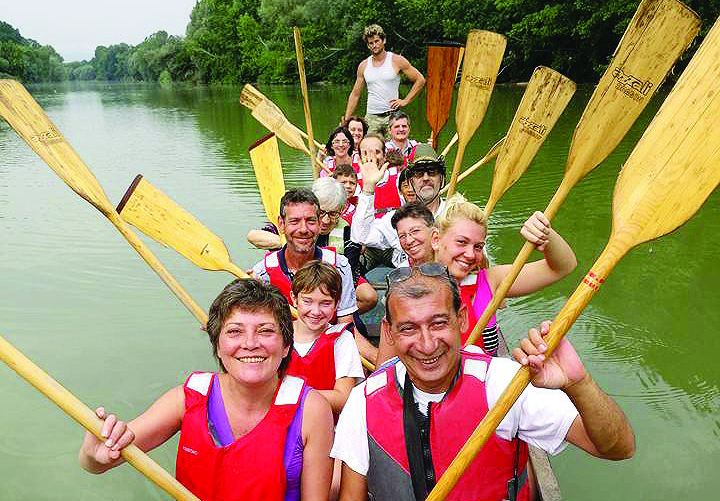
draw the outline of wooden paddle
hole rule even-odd
[[[473,173],[480,167],[488,163],[497,158],[499,154],[506,137],[504,136],[494,144],[486,154],[486,155],[466,170],[461,173],[458,178],[458,183],[465,179],[468,176]],[[450,186],[446,186],[439,191],[441,195],[446,193],[449,187]]]
[[[699,29],[699,20],[694,12],[675,0],[643,0],[629,24],[608,67],[597,86],[586,107],[574,133],[563,180],[544,213],[549,220],[553,218],[572,187],[607,157],[622,139],[663,81],[677,59],[693,40]],[[532,243],[526,242],[505,278],[493,293],[493,298],[476,324],[466,343],[471,344],[481,335],[482,331],[501,303],[535,247]]]
[[[462,45],[457,43],[434,43],[428,45],[426,91],[426,117],[431,130],[431,146],[437,150],[437,136],[446,124],[449,117],[460,52]]]
[[[484,210],[487,217],[501,196],[513,185],[526,170],[550,131],[566,107],[575,91],[576,85],[571,80],[554,70],[542,66],[535,69],[527,86],[503,143],[494,170],[491,192]]]
[[[553,322],[545,339],[548,349],[545,356],[549,357],[617,263],[632,247],[669,233],[687,221],[698,209],[720,182],[720,129],[715,124],[720,111],[720,95],[715,88],[720,75],[720,19],[713,27],[624,165],[617,182],[613,199],[613,223],[610,239],[602,253]],[[464,469],[482,447],[530,380],[530,370],[524,366],[516,375],[498,401],[478,426],[427,499],[440,500],[448,494]]]
[[[157,188],[141,175],[137,175],[124,195],[117,207],[117,212],[122,219],[150,237],[164,245],[173,249],[202,269],[213,271],[226,271],[240,278],[250,278],[247,273],[232,262],[224,242],[192,215]]]
[[[301,89],[303,96],[304,111],[306,124],[307,133],[308,149],[312,158],[315,158],[315,152],[313,132],[307,84],[305,71],[302,41],[299,27],[294,27],[293,30],[297,61],[300,79]],[[315,179],[319,177],[319,170],[317,164],[313,161],[313,175]]]
[[[36,365],[0,335],[0,359],[24,379],[42,393],[87,430],[102,440],[106,440],[101,435],[103,423],[96,414],[59,383]],[[175,499],[200,501],[194,495],[171,475],[134,444],[130,444],[121,451],[123,458],[149,479]]]
[[[270,133],[249,147],[250,158],[253,165],[260,194],[267,218],[272,224],[277,224],[281,199],[285,192],[285,187],[277,140],[275,134]],[[281,243],[285,236],[281,235]]]
[[[193,300],[177,281],[118,215],[95,177],[47,116],[38,104],[21,84],[12,80],[0,80],[0,114],[8,123],[49,166],[79,195],[100,211],[119,231],[178,298],[203,325],[207,322],[207,315]]]
[[[441,156],[446,157],[453,145],[457,142],[458,138],[457,131],[453,136],[450,141],[442,151]],[[462,63],[465,50],[464,45],[460,50],[458,57],[456,70],[455,73],[455,81],[456,81],[461,67],[461,63]]]
[[[258,90],[250,84],[245,84],[241,92],[240,103],[250,109],[252,116],[258,120],[261,124],[277,135],[278,138],[291,147],[297,149],[306,153],[319,168],[323,167],[310,151],[304,143],[303,137],[308,139],[308,136],[292,124],[275,104]]]
[[[448,196],[452,196],[455,192],[459,170],[466,146],[484,118],[506,46],[506,37],[489,31],[471,30],[467,40],[461,81],[456,109],[456,124],[458,135],[458,149],[455,159],[448,189]]]

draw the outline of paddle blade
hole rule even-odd
[[[280,201],[285,192],[285,187],[277,140],[274,134],[269,134],[257,142],[249,148],[250,159],[253,165],[266,216],[271,223],[277,224],[279,213]]]
[[[460,143],[466,144],[478,128],[484,117],[494,86],[507,43],[505,36],[492,32],[472,29],[468,35],[464,57],[463,68],[456,109],[456,125]]]
[[[225,243],[193,216],[144,178],[138,174],[116,209],[122,219],[155,240],[168,247],[172,248],[201,268],[212,271],[227,270],[230,259]]]
[[[250,109],[253,117],[257,119],[260,123],[278,136],[278,138],[291,147],[302,151],[311,156],[310,152],[304,143],[301,131],[288,120],[280,109],[269,99],[258,90],[250,84],[246,84],[241,91],[240,103]]]
[[[625,135],[661,84],[677,59],[686,49],[695,37],[700,27],[700,21],[694,12],[676,0],[643,0],[629,24],[608,67],[587,104],[573,137],[566,170],[579,180],[603,161],[610,154]]]
[[[70,188],[106,215],[112,212],[113,208],[98,181],[85,164],[22,84],[13,80],[0,80],[0,114],[6,121]]]
[[[720,79],[720,19],[712,28],[626,162],[617,181],[613,202],[613,235],[629,235],[633,245],[659,237],[676,229],[691,217],[720,182],[720,129],[716,124],[720,111],[720,94],[717,90],[717,83]]]
[[[525,171],[575,92],[576,84],[569,79],[556,71],[546,67],[539,67],[535,69],[511,124],[495,165],[491,193],[485,209],[487,215],[500,198],[519,178]]]
[[[457,69],[456,65],[460,56],[461,45],[456,43],[440,43],[428,45],[428,52],[426,91],[426,114],[428,123],[432,131],[433,143],[433,148],[437,147],[436,140],[439,133],[446,124],[449,117]]]

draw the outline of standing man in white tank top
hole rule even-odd
[[[358,103],[363,88],[367,83],[368,93],[366,117],[369,128],[368,132],[380,132],[384,134],[387,127],[390,114],[395,110],[408,105],[419,94],[425,83],[423,75],[402,56],[385,50],[385,33],[379,25],[373,24],[364,29],[363,38],[371,52],[371,56],[359,64],[355,84],[349,96],[345,112],[341,124],[352,115]],[[401,71],[413,84],[405,99],[399,99],[399,85]]]

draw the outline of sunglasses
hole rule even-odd
[[[431,263],[427,263],[414,267],[405,267],[395,268],[386,275],[386,282],[388,290],[390,289],[392,284],[397,284],[410,278],[413,274],[414,270],[418,270],[421,275],[429,277],[437,277],[446,276],[450,278],[449,272],[446,266],[433,262]]]
[[[410,176],[413,178],[418,179],[422,178],[426,173],[430,176],[439,176],[444,174],[444,169],[438,165],[431,164],[426,166],[416,165],[412,169]]]

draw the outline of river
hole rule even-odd
[[[209,346],[197,323],[103,216],[70,189],[4,122],[0,122],[0,333],[89,406],[104,405],[127,420],[141,412],[165,390],[181,383],[192,370],[215,370]],[[714,239],[720,232],[720,193],[715,192],[690,222],[671,234],[633,249],[621,262],[568,334],[596,381],[619,402],[635,428],[639,450],[632,460],[616,463],[598,460],[570,447],[552,460],[565,500],[655,499],[712,499],[720,489],[720,479],[713,472],[720,463],[720,366],[714,358],[720,321],[720,251]],[[264,215],[246,148],[267,132],[238,102],[240,87],[171,87],[97,83],[34,86],[29,90],[96,176],[112,202],[117,204],[136,174],[141,173],[224,239],[234,261],[247,269],[263,255],[244,240],[246,232],[263,224]],[[80,427],[3,364],[0,368],[0,500],[165,499],[164,494],[128,465],[98,477],[89,475],[77,465],[76,455],[83,433]],[[575,187],[552,224],[573,246],[580,265],[571,276],[535,295],[510,301],[499,314],[505,335],[515,342],[528,328],[556,314],[602,250],[610,233],[612,192],[617,173],[663,99],[657,96],[610,157]],[[560,181],[574,128],[593,89],[581,86],[527,172],[501,199],[491,217],[488,245],[495,262],[511,262],[523,243],[517,229],[532,211],[544,209]],[[495,90],[485,119],[466,151],[464,166],[481,157],[505,132],[522,94],[522,88],[502,85]],[[201,270],[171,250],[145,239],[159,258],[204,309],[231,275]],[[310,95],[316,136],[323,137],[334,127],[344,110],[348,87],[313,86]],[[293,123],[304,128],[300,87],[259,87],[282,108]],[[307,186],[312,178],[309,164],[301,153],[280,145],[287,186]],[[482,204],[489,191],[493,167],[487,167],[459,185],[469,198]],[[414,120],[412,138],[426,138],[430,133],[424,118],[424,101],[420,98],[407,109]],[[173,473],[177,441],[173,440],[150,455]],[[454,129],[452,117],[439,142],[444,146]]]

